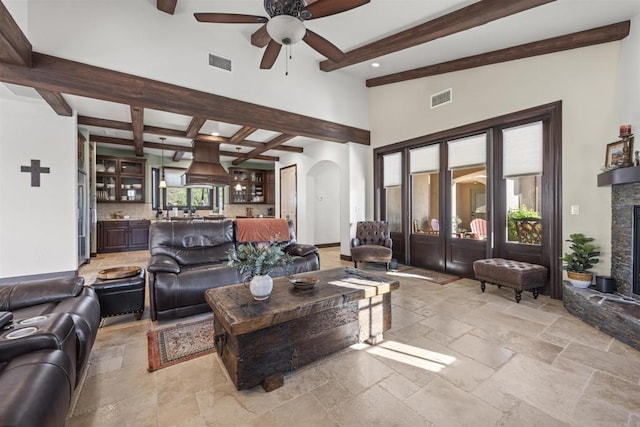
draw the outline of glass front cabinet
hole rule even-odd
[[[145,181],[146,159],[132,158],[120,158],[108,156],[102,156],[98,155],[96,158],[96,197],[98,202],[114,202],[141,203],[145,202]]]

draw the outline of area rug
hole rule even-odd
[[[389,272],[388,274],[397,276],[399,278],[406,277],[424,280],[443,285],[453,282],[461,278],[460,277],[425,269],[408,266],[403,266],[396,272]]]
[[[200,320],[187,323],[181,323],[174,326],[156,330],[150,330],[147,333],[148,349],[148,371],[153,371],[198,357],[215,352],[214,342],[213,321],[213,317],[208,317]]]

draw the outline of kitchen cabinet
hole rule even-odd
[[[98,155],[96,158],[96,197],[98,202],[112,202],[143,203],[145,200],[145,181],[146,159],[134,158],[122,158]]]
[[[230,174],[232,178],[230,189],[230,203],[235,204],[257,204],[274,203],[275,198],[274,193],[274,182],[269,186],[269,174],[275,176],[274,171],[254,169],[248,169],[230,168]]]
[[[115,252],[119,252],[148,249],[148,241],[150,220],[134,220],[130,221],[122,220],[117,221],[98,221],[97,249],[98,253]]]

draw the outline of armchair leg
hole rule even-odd
[[[354,268],[358,269],[356,268],[358,268],[358,263],[355,259],[354,262]]]
[[[387,271],[389,271],[390,267],[390,263],[385,263],[386,272]]]

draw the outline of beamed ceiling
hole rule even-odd
[[[0,78],[14,93],[25,94],[21,87],[29,88],[59,115],[71,116],[75,109],[79,125],[89,130],[92,140],[101,145],[125,148],[141,157],[145,152],[173,151],[173,160],[190,157],[192,139],[221,144],[221,155],[233,160],[235,166],[247,161],[276,161],[285,153],[302,153],[308,144],[349,142],[369,145],[370,132],[362,126],[351,126],[349,118],[327,119],[316,112],[322,108],[317,89],[336,72],[356,85],[375,87],[440,74],[624,39],[630,32],[629,19],[640,13],[640,3],[635,0],[482,0],[477,2],[453,0],[435,2],[375,0],[347,12],[304,23],[342,48],[346,56],[339,62],[333,62],[303,47],[293,46],[291,60],[315,64],[316,70],[305,72],[306,86],[298,87],[291,76],[275,89],[304,98],[308,106],[292,111],[277,107],[278,96],[260,98],[255,90],[245,97],[241,85],[234,96],[223,96],[224,90],[210,91],[189,80],[189,67],[176,67],[173,83],[149,78],[127,70],[126,63],[113,68],[100,66],[90,54],[86,58],[72,50],[65,58],[40,37],[44,51],[29,39],[13,18],[6,4],[0,2]],[[264,25],[198,23],[193,17],[194,12],[220,12],[264,15],[260,0],[239,2],[176,0],[148,0],[139,27],[161,25],[168,30],[208,31],[218,36],[219,50],[232,44],[233,55],[259,58],[269,41]],[[29,11],[29,29],[40,35],[50,30],[41,28],[52,23],[38,15],[40,5]],[[245,81],[264,78],[264,88],[272,90],[274,70],[259,70],[257,62]],[[114,6],[100,0],[92,0],[84,8],[122,8],[109,13],[128,13],[128,2],[119,2]],[[171,64],[171,43],[166,39],[153,43],[158,52],[166,53],[165,63]],[[46,37],[56,38],[55,29],[74,24],[72,15],[68,23],[56,22]],[[77,51],[91,51],[91,45],[82,46],[83,36],[75,37]],[[78,2],[60,1],[57,9],[77,6]],[[334,103],[346,102],[338,91],[333,95]],[[108,111],[117,105],[122,113],[116,118]],[[130,51],[135,51],[135,37],[130,37]],[[289,67],[288,59],[281,55],[277,60]],[[374,69],[369,64],[374,60],[382,65]],[[242,32],[240,41],[231,36]],[[24,0],[4,0],[7,4]],[[73,49],[61,41],[57,45]],[[159,137],[169,141],[160,145]],[[220,38],[229,36],[228,44]],[[103,55],[103,47],[95,50]]]

